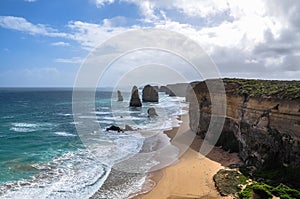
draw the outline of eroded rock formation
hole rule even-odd
[[[123,101],[123,97],[121,93],[122,92],[118,90],[117,93],[118,97],[118,101]]]
[[[174,92],[167,86],[161,86],[159,90],[160,92],[164,92],[170,96],[176,96]]]
[[[152,107],[147,110],[148,116],[149,117],[154,117],[159,115],[157,114],[155,108]]]
[[[158,102],[159,100],[158,93],[157,89],[156,89],[150,85],[146,85],[143,89],[142,94],[142,101],[145,102]]]
[[[141,101],[139,96],[138,89],[135,85],[132,89],[130,103],[130,107],[141,107],[142,105]]]
[[[248,165],[252,165],[256,168],[267,169],[286,167],[300,168],[300,82],[294,81],[289,82],[277,81],[247,80],[235,79],[224,79],[224,83],[226,92],[226,101],[227,99],[225,122],[222,132],[217,144],[227,150],[238,152],[242,160]],[[190,108],[189,112],[191,129],[199,135],[204,138],[206,134],[211,118],[211,96],[218,98],[218,93],[209,93],[205,82],[199,82],[191,84],[193,88],[189,93],[188,98],[192,99],[194,95],[192,91],[196,94],[196,100],[190,100]]]

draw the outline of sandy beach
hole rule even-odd
[[[194,140],[186,152],[183,154],[178,162],[159,171],[154,172],[149,175],[150,180],[154,181],[156,185],[150,192],[135,196],[134,199],[173,199],[210,198],[208,199],[217,198],[231,198],[229,197],[222,197],[218,192],[212,177],[217,173],[217,171],[232,164],[241,163],[236,153],[229,153],[215,146],[212,151],[205,157],[198,152],[203,140],[196,136]],[[176,133],[177,129],[175,127],[173,130],[164,132],[172,139]],[[185,122],[181,125],[188,125]]]

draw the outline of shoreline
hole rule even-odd
[[[233,198],[229,196],[223,198],[218,191],[213,180],[213,176],[221,169],[225,168],[232,164],[243,164],[236,153],[229,153],[218,147],[214,147],[212,151],[206,156],[201,155],[199,151],[203,141],[200,137],[196,136],[192,143],[179,159],[177,162],[167,167],[157,171],[151,172],[148,174],[141,191],[133,194],[128,198],[133,199],[147,199],[158,198],[179,199],[198,198],[196,199],[205,198],[221,198],[226,199]],[[164,133],[172,140],[175,136],[179,127],[176,127],[171,130],[164,131]],[[149,182],[154,185],[150,191],[148,184]],[[183,121],[181,125],[188,125],[187,121]]]

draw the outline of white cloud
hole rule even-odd
[[[80,21],[71,21],[73,22],[69,22],[68,27],[72,30],[73,30],[72,36],[70,38],[80,43],[85,49],[90,50],[97,46],[109,38],[113,37],[113,36],[130,29],[130,27],[118,27],[110,26],[110,24],[106,23],[102,25],[98,24],[89,23]]]
[[[70,44],[66,42],[55,42],[50,44],[53,46],[70,46]]]
[[[174,3],[174,7],[175,7],[185,14],[189,16],[195,16],[206,17],[215,15],[221,13],[219,12],[223,12],[228,9],[228,5],[226,1],[222,0],[200,0],[202,1],[196,0],[189,0],[189,2],[187,2],[184,0],[175,0]]]
[[[191,0],[187,1],[181,0],[119,0],[123,3],[132,3],[138,6],[142,19],[136,19],[145,23],[144,26],[153,27],[176,31],[185,35],[197,41],[209,54],[220,67],[223,74],[233,74],[237,71],[246,75],[252,74],[257,75],[261,71],[267,76],[274,67],[280,71],[300,71],[300,67],[296,64],[300,62],[300,35],[296,33],[300,32],[300,1],[262,0],[245,1],[231,0]],[[22,17],[2,16],[0,19],[0,26],[2,27],[25,32],[32,35],[41,35],[53,37],[58,37],[71,39],[79,43],[85,49],[89,51],[104,41],[122,32],[135,28],[139,28],[144,25],[139,25],[128,27],[126,25],[126,18],[121,16],[110,19],[105,19],[98,24],[81,21],[71,21],[66,25],[69,29],[68,33],[64,33],[43,24],[32,24]],[[116,2],[115,0],[92,0],[99,7]],[[56,61],[67,63],[71,63],[78,62],[73,58],[71,59],[57,59]],[[63,47],[64,43],[55,42]]]
[[[31,2],[36,2],[38,0],[23,0],[26,2],[33,3]]]
[[[103,22],[103,26],[106,27],[122,26],[125,26],[127,22],[126,18],[122,16],[118,16],[108,19],[104,19]]]
[[[57,37],[75,40],[77,42],[86,50],[90,50],[92,49],[107,39],[115,35],[130,29],[130,27],[122,27],[120,26],[116,27],[115,25],[119,24],[126,23],[125,19],[122,17],[117,17],[110,19],[104,19],[102,24],[98,24],[90,23],[79,21],[71,21],[66,25],[69,29],[69,33],[61,32],[48,26],[44,24],[34,24],[28,21],[24,18],[12,16],[0,16],[0,27],[19,31],[24,32],[31,35],[39,35],[51,37]],[[56,42],[51,45],[58,46],[66,46],[70,44],[64,42]]]
[[[105,5],[106,4],[110,4],[114,3],[114,0],[94,0],[94,4],[95,3],[97,7],[101,7]]]
[[[66,37],[67,35],[66,33],[62,33],[58,32],[58,30],[51,28],[43,24],[36,24],[36,25],[29,22],[25,19],[21,17],[9,16],[0,16],[0,27],[11,29],[19,31],[25,32],[32,35],[41,35],[53,37]]]
[[[83,62],[83,58],[77,57],[73,57],[71,58],[61,58],[55,59],[55,62],[64,63],[79,64]]]

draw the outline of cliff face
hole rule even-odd
[[[221,146],[226,150],[230,150],[233,152],[239,152],[240,157],[248,165],[252,165],[258,168],[263,168],[296,167],[300,168],[300,96],[296,96],[300,91],[300,82],[291,82],[269,81],[252,80],[224,79],[224,83],[227,103],[225,121],[223,130],[217,144]],[[187,96],[188,100],[194,94],[198,100],[190,100],[190,109],[189,113],[190,119],[190,126],[193,131],[204,138],[210,122],[211,114],[211,97],[206,86],[205,82],[191,83],[192,88]],[[216,96],[216,93],[211,94]]]

